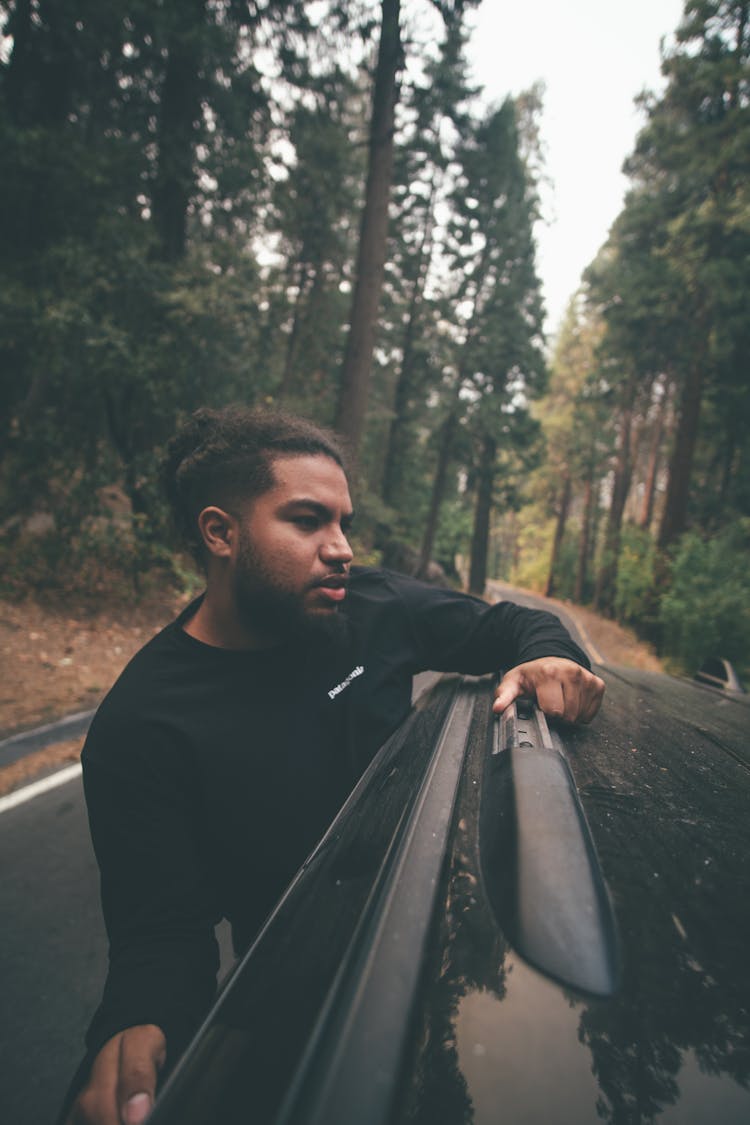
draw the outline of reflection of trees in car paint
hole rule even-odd
[[[490,909],[478,863],[478,793],[486,742],[479,727],[473,731],[444,896],[445,914],[427,965],[413,1079],[395,1121],[412,1125],[490,1121],[529,1109],[529,1090],[549,1077],[529,1064],[529,1039],[513,1023],[526,989],[546,984],[535,1036],[552,1040],[550,1063],[576,1070],[554,1106],[555,1120],[633,1125],[683,1110],[688,1097],[706,1083],[707,1105],[726,1105],[707,1086],[722,1074],[735,1080],[737,1116],[721,1116],[721,1123],[750,1120],[750,1032],[750,972],[747,955],[750,920],[746,868],[750,837],[746,813],[747,773],[730,748],[741,744],[748,713],[738,704],[712,700],[709,713],[704,693],[663,677],[628,673],[610,678],[606,709],[595,730],[577,729],[566,733],[569,755],[621,927],[625,958],[623,984],[616,997],[601,1002],[545,982],[508,950]],[[475,997],[479,999],[489,1030],[485,1040],[487,1055],[515,1054],[521,1065],[506,1061],[503,1075],[492,1074],[492,1064],[467,1066],[461,1043],[461,1024]],[[579,1014],[564,1027],[562,1006]],[[508,844],[502,835],[494,844],[501,850]],[[485,1110],[493,1093],[493,1112]]]
[[[744,1086],[748,1082],[747,993],[723,959],[721,949],[716,948],[709,954],[708,969],[693,954],[696,944],[680,918],[670,908],[685,902],[682,892],[661,894],[655,880],[644,892],[632,885],[628,890],[627,914],[637,919],[636,925],[624,938],[631,948],[639,951],[637,963],[629,962],[624,993],[606,1012],[589,1009],[581,1018],[581,1039],[590,1047],[602,1094],[603,1118],[616,1124],[638,1120],[649,1121],[681,1098],[680,1074],[686,1053],[692,1049],[705,1073],[725,1072]],[[744,1112],[750,1113],[750,1098]]]
[[[668,680],[643,677],[638,708],[615,680],[609,684],[606,745],[586,737],[586,753],[578,758],[578,780],[605,873],[614,890],[626,956],[622,991],[606,1008],[591,1006],[582,1014],[580,1035],[592,1053],[594,1070],[601,1086],[601,1116],[613,1125],[653,1119],[684,1096],[681,1072],[687,1055],[692,1052],[705,1074],[726,1074],[745,1087],[750,1079],[750,975],[747,953],[750,919],[746,872],[750,843],[746,802],[747,779],[743,767],[731,756],[717,752],[706,759],[706,739],[715,746],[736,744],[745,713],[732,703],[708,713],[704,692],[672,689]],[[655,731],[651,704],[653,687],[658,688],[660,727]],[[750,1092],[737,1121],[750,1118]],[[694,1091],[698,1081],[691,1067],[690,1086]]]

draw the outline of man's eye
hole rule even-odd
[[[294,518],[294,523],[303,530],[315,530],[318,526],[319,522],[317,517],[313,516],[298,516]]]

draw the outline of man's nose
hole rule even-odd
[[[347,539],[343,531],[339,531],[328,537],[321,549],[321,558],[327,562],[335,562],[347,564],[353,559],[353,552]]]

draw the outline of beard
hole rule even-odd
[[[251,541],[242,537],[235,574],[234,599],[237,613],[242,623],[249,631],[266,636],[272,641],[309,640],[344,645],[348,635],[348,621],[336,608],[317,612],[306,609],[304,602],[305,589],[299,592],[284,587],[279,581],[277,575],[259,556]]]

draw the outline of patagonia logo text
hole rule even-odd
[[[332,689],[328,691],[328,697],[332,700],[350,685],[351,682],[364,673],[364,666],[356,666],[346,678]]]

